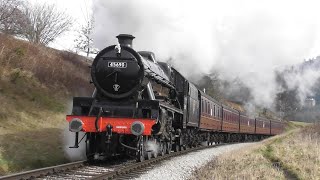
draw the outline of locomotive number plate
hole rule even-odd
[[[125,62],[108,62],[108,67],[117,68],[127,68],[127,63]]]

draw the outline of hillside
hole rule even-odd
[[[42,167],[61,163],[67,161],[64,156],[62,148],[62,134],[63,128],[67,127],[65,120],[65,115],[70,112],[71,101],[73,96],[82,95],[90,95],[92,88],[89,83],[89,68],[86,59],[75,54],[35,45],[29,43],[15,38],[0,34],[0,141],[0,175],[18,171]]]
[[[298,121],[310,122],[314,122],[319,120],[320,114],[319,110],[320,96],[320,56],[316,57],[317,58],[306,60],[301,63],[289,66],[285,66],[280,68],[276,71],[276,79],[279,86],[282,91],[277,94],[277,98],[276,109],[283,112],[285,118]],[[313,99],[315,103],[313,107],[307,103],[307,99]]]

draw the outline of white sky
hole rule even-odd
[[[69,14],[74,18],[74,28],[70,32],[66,33],[61,37],[56,40],[51,46],[58,49],[73,49],[74,46],[75,32],[79,27],[86,22],[92,11],[92,0],[25,0],[33,3],[38,2],[43,3],[56,4],[58,8],[65,11]],[[320,12],[319,14],[320,1],[316,0],[284,0],[280,1],[276,1],[277,6],[274,6],[274,11],[272,14],[275,16],[282,16],[289,11],[296,11],[296,18],[304,20],[308,23],[314,23],[315,27],[320,28]],[[241,8],[241,4],[245,4],[248,5],[248,0],[243,1],[220,1],[214,3],[213,6],[217,7],[220,3],[221,7],[217,9],[222,13],[220,14],[226,14],[223,12],[227,12],[233,9],[229,7],[234,5]],[[309,52],[306,52],[306,58],[312,57],[320,55],[320,31],[314,41],[314,47],[309,50]],[[242,10],[254,9],[258,3],[260,7],[265,5],[265,6],[270,8],[271,3],[267,0],[263,1],[252,1],[252,7],[246,7]],[[94,0],[96,2],[103,1],[105,0]],[[294,12],[289,12],[290,15]],[[161,3],[161,1],[154,4]],[[246,15],[246,12],[242,13]],[[162,2],[166,3],[167,1]],[[232,12],[229,14],[232,15]],[[217,8],[213,8],[216,10]],[[314,18],[311,17],[314,16]]]

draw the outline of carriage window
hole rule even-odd
[[[205,106],[204,110],[205,114],[207,111],[207,107],[206,103],[207,104],[205,99],[204,104],[204,108]]]
[[[204,100],[203,98],[202,105],[202,111],[204,114],[205,111]]]
[[[201,100],[201,110],[203,113],[204,109],[204,103],[202,98]]]
[[[208,105],[208,101],[206,101],[206,114],[208,114],[209,109]]]
[[[206,112],[208,115],[209,113],[208,114],[209,111],[209,102],[207,100],[206,105],[207,107]]]
[[[215,110],[217,110],[215,112],[217,117],[219,117],[218,114],[218,105]]]

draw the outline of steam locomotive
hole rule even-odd
[[[200,90],[180,74],[177,70],[166,63],[156,61],[154,53],[146,51],[135,51],[132,47],[132,42],[135,37],[127,34],[121,34],[117,36],[119,44],[106,47],[95,58],[91,67],[91,77],[95,88],[92,97],[74,97],[72,114],[65,117],[69,123],[69,130],[75,133],[75,144],[72,148],[79,148],[79,131],[85,132],[86,142],[86,153],[89,160],[103,158],[118,155],[126,155],[135,156],[137,161],[141,161],[176,151],[194,147],[204,143],[208,145],[215,143],[252,140],[258,140],[273,135],[281,133],[284,126],[283,122],[259,117],[252,118],[220,103]]]

